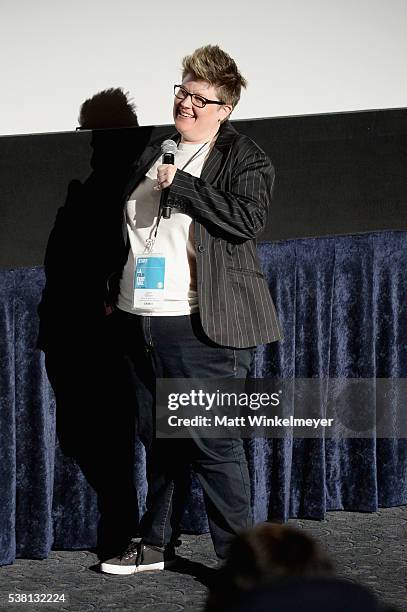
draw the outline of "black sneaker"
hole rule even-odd
[[[152,545],[146,545],[142,542],[140,542],[139,549],[140,554],[137,560],[137,572],[161,570],[171,567],[175,564],[177,559],[173,545],[168,545],[164,548],[160,548]]]
[[[123,575],[134,574],[137,570],[137,557],[139,553],[140,538],[134,538],[121,553],[116,556],[101,562],[100,567],[101,572]]]
[[[174,548],[168,549],[169,550],[143,544],[139,539],[133,539],[124,551],[116,557],[103,561],[100,565],[100,571],[107,573],[125,575],[146,571],[157,571],[162,570],[170,566],[175,560]]]

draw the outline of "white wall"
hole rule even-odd
[[[0,134],[64,131],[75,129],[80,104],[101,89],[120,86],[129,91],[137,105],[140,123],[144,125],[171,123],[172,85],[180,80],[180,59],[204,43],[218,44],[230,53],[250,84],[234,114],[235,118],[265,117],[407,106],[406,62],[407,58],[407,0],[397,0],[166,0],[0,0],[0,68],[1,90]]]

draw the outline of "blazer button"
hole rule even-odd
[[[205,247],[201,244],[199,244],[197,248],[198,248],[198,252],[203,253],[205,251]]]

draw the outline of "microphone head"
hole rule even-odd
[[[169,139],[164,141],[163,141],[161,145],[161,151],[162,155],[166,154],[170,154],[174,155],[177,151],[177,145],[175,141]]]

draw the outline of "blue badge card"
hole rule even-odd
[[[134,308],[146,308],[151,307],[162,301],[164,297],[165,279],[165,257],[157,254],[151,254],[136,256],[134,278]]]

